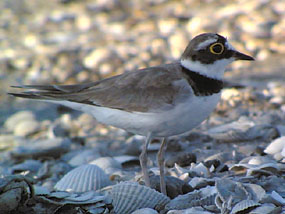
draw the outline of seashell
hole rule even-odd
[[[186,209],[192,207],[201,206],[205,206],[214,205],[215,203],[215,199],[217,192],[215,187],[213,186],[207,186],[207,187],[182,195],[177,196],[177,197],[172,200],[165,206],[165,210],[173,210],[178,209],[176,210]]]
[[[9,213],[14,212],[12,211],[18,208],[16,207],[22,206],[26,203],[29,198],[33,197],[34,193],[34,189],[32,185],[32,181],[33,183],[35,182],[32,178],[26,177],[22,175],[13,175],[9,176],[6,176],[2,178],[0,178],[0,207],[1,213]]]
[[[282,151],[285,147],[285,136],[281,136],[283,137],[280,137],[274,140],[268,145],[264,151],[264,152],[268,154],[273,155],[276,160],[280,160],[285,157],[285,155],[282,155]]]
[[[221,179],[216,181],[216,185],[217,191],[221,201],[224,203],[228,203],[228,201],[231,201],[231,204],[235,204],[244,199],[244,198],[248,198],[248,193],[244,186],[241,183],[232,181],[228,179]]]
[[[270,196],[284,206],[285,204],[285,200],[280,194],[275,191],[272,191],[271,195],[270,193]]]
[[[110,196],[101,194],[96,191],[91,191],[80,193],[75,193],[67,192],[58,191],[54,192],[50,192],[52,193],[42,195],[38,195],[38,197],[42,199],[42,200],[52,204],[62,205],[69,204],[82,205],[86,204],[90,204],[94,205],[98,203],[100,204],[104,203],[105,204],[111,204],[111,200]]]
[[[45,195],[50,194],[50,192],[48,188],[44,186],[33,185],[34,189],[35,196],[36,195]]]
[[[77,155],[76,153],[68,162],[71,166],[76,167],[84,164],[88,164],[88,162],[94,160],[95,158],[99,158],[100,156],[98,149],[89,149],[91,148],[80,151]]]
[[[252,184],[248,183],[250,184],[244,184],[245,189],[246,189],[250,196],[250,199],[256,201],[260,202],[262,198],[266,195],[266,191],[260,186],[256,184]]]
[[[201,207],[193,207],[188,209],[182,210],[172,210],[168,212],[166,213],[168,214],[213,214],[212,212],[204,211],[206,210]]]
[[[40,169],[43,164],[39,161],[35,160],[27,160],[22,163],[15,165],[11,168],[12,173],[17,173],[26,171],[31,172],[36,172]]]
[[[130,214],[158,214],[158,212],[156,210],[148,208],[142,208],[144,209],[140,209],[133,212]]]
[[[231,167],[230,166],[230,170],[237,171],[242,171],[247,170],[247,176],[249,176],[253,174],[262,174],[269,175],[277,173],[279,170],[280,172],[280,167],[275,160],[270,159],[269,157],[257,156],[255,157],[248,157],[242,160],[237,164],[236,164]]]
[[[10,131],[13,131],[14,129],[17,125],[18,124],[23,121],[34,120],[35,120],[35,116],[33,112],[31,111],[20,111],[12,115],[5,121],[4,126],[5,127]]]
[[[275,208],[276,209],[280,209],[273,204],[262,204],[261,206],[256,208],[249,213],[252,214],[268,214],[277,213],[281,213],[281,209],[280,212],[277,212],[277,210],[275,212]]]
[[[197,173],[197,175],[205,177],[209,177],[210,175],[209,169],[201,162],[198,164],[196,164],[192,163],[189,171],[190,173],[193,172]]]
[[[253,200],[242,200],[233,207],[231,212],[229,213],[231,214],[235,214],[246,210],[251,208],[256,207],[260,205],[261,204]]]
[[[165,165],[168,167],[173,167],[175,163],[182,167],[184,167],[189,166],[193,161],[195,164],[197,157],[196,159],[196,155],[190,152],[177,152],[176,155],[174,155],[170,157],[165,161]]]
[[[185,194],[189,192],[193,191],[193,188],[187,183],[182,180],[179,179],[179,178],[171,176],[165,176],[165,181],[167,192],[167,196],[171,199],[172,199],[178,196],[178,195]],[[150,179],[151,187],[152,188],[158,191],[160,191],[160,176],[158,175],[150,175]],[[140,183],[140,180],[135,180],[139,183]]]
[[[245,133],[247,130],[255,125],[254,122],[245,117],[241,117],[238,121],[236,121],[226,124],[215,127],[208,130],[207,134],[211,136],[211,137],[215,139],[224,141],[231,142],[239,140],[243,133]]]
[[[108,177],[102,169],[95,165],[89,164],[85,164],[74,169],[67,173],[62,179],[57,182],[54,188],[57,190],[72,192],[84,192],[92,190],[97,190],[109,185],[111,185],[111,182]]]
[[[269,194],[265,194],[261,200],[259,201],[264,204],[265,203],[273,204],[277,206],[283,206],[285,205],[284,200],[277,192],[273,191],[271,191],[273,192]]]
[[[113,203],[114,210],[116,214],[129,214],[138,209],[143,208],[155,208],[162,209],[170,200],[168,197],[148,187],[140,185],[134,182],[122,182],[112,187],[111,193],[110,193],[113,200],[112,205]]]
[[[257,174],[268,175],[273,175],[279,172],[279,168],[278,164],[272,163],[267,163],[257,166],[253,166],[249,164],[237,164],[230,168],[230,170],[238,171],[243,168],[243,169],[247,169],[247,171],[246,175],[249,176]]]
[[[223,209],[223,205],[224,203],[219,195],[216,195],[215,200],[215,204],[218,209],[222,210]]]
[[[210,178],[196,177],[194,177],[194,179],[193,177],[189,183],[189,185],[195,189],[199,189],[203,187],[205,187],[209,185],[213,185],[215,184],[215,180]]]
[[[113,157],[114,159],[115,160],[122,164],[122,166],[127,165],[133,163],[135,163],[139,165],[139,158],[136,156],[122,155],[123,156],[119,156]]]
[[[30,141],[32,142],[28,142],[23,146],[16,147],[11,153],[12,158],[25,159],[29,158],[36,159],[43,157],[55,157],[55,158],[59,157],[64,153],[69,151],[70,150],[71,140],[67,138],[52,138],[54,139],[38,140],[36,142]]]
[[[256,125],[251,121],[245,120],[245,121],[240,119],[240,120],[216,127],[209,130],[208,129],[208,134],[213,138],[219,140],[223,142],[233,142],[250,141],[258,139],[260,140],[261,139],[265,140],[272,139],[277,136],[279,136],[278,131],[276,128],[270,125]]]
[[[135,135],[127,139],[126,144],[126,146],[124,150],[124,155],[137,156],[141,153],[141,146],[142,146],[145,139],[145,137],[143,136]]]
[[[102,169],[103,169],[106,174],[110,174],[115,171],[118,171],[118,169],[122,169],[122,165],[117,161],[114,159],[110,157],[100,157],[88,163],[91,164],[96,165]]]
[[[222,152],[215,154],[208,157],[204,160],[205,162],[213,160],[218,160],[222,163],[223,163],[229,160],[233,160],[234,157],[233,156],[232,152]]]

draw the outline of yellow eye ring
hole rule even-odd
[[[214,54],[219,55],[223,53],[224,49],[224,45],[221,43],[215,43],[211,45],[210,48],[209,47],[211,53]]]

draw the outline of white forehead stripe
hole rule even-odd
[[[198,45],[196,49],[197,50],[205,49],[207,46],[217,41],[218,37],[214,38],[211,38],[207,40],[206,40]]]
[[[226,48],[229,50],[235,50],[235,49],[227,40],[225,43]]]

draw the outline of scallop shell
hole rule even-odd
[[[88,164],[88,162],[93,160],[99,157],[101,157],[100,156],[99,152],[97,148],[93,149],[88,148],[80,151],[74,155],[72,157],[68,162],[71,166],[76,167],[80,166],[84,164]]]
[[[142,209],[137,210],[133,212],[131,213],[133,214],[158,214],[158,212],[156,210],[148,208],[144,208]]]
[[[205,206],[214,205],[215,203],[215,198],[217,194],[216,188],[213,186],[207,186],[207,187],[182,195],[177,196],[177,197],[172,200],[165,206],[165,210],[178,210],[199,206]]]
[[[54,188],[58,190],[72,192],[84,192],[92,190],[97,190],[109,185],[111,185],[111,182],[108,177],[102,169],[95,165],[89,164],[85,164],[74,169],[67,173],[62,179],[57,182]]]
[[[122,165],[117,161],[114,159],[110,157],[101,157],[89,162],[89,163],[97,166],[101,168],[107,175],[112,174],[112,173],[122,169]]]
[[[241,201],[234,206],[230,214],[235,214],[248,209],[259,206],[261,204],[257,202],[252,200],[243,200]]]
[[[260,186],[256,184],[252,184],[248,183],[249,184],[244,184],[244,186],[250,196],[250,199],[260,202],[265,195],[266,195],[266,191]]]
[[[218,195],[223,203],[227,203],[230,199],[232,202],[230,203],[234,204],[248,197],[248,193],[246,189],[241,183],[237,182],[224,178],[223,179],[217,180],[216,183],[216,187],[218,194]]]
[[[276,209],[279,209],[279,207],[274,206],[276,205],[270,204],[262,204],[261,206],[256,208],[249,213],[252,214],[268,214],[277,213],[276,211],[275,213]],[[281,213],[281,210],[280,211]]]
[[[279,165],[278,165],[276,161],[268,157],[264,156],[256,156],[252,157],[248,157],[242,160],[237,164],[234,164],[231,168],[230,166],[230,170],[237,171],[247,171],[247,175],[249,176],[253,174],[274,174],[280,171]]]
[[[112,187],[111,196],[113,200],[112,205],[113,203],[114,210],[116,214],[131,214],[132,212],[141,208],[159,208],[157,207],[163,208],[170,200],[168,197],[148,187],[139,184],[134,182],[122,182]]]

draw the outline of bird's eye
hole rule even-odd
[[[221,43],[215,43],[211,45],[210,48],[210,52],[213,54],[219,55],[223,53],[224,49],[224,45]]]

